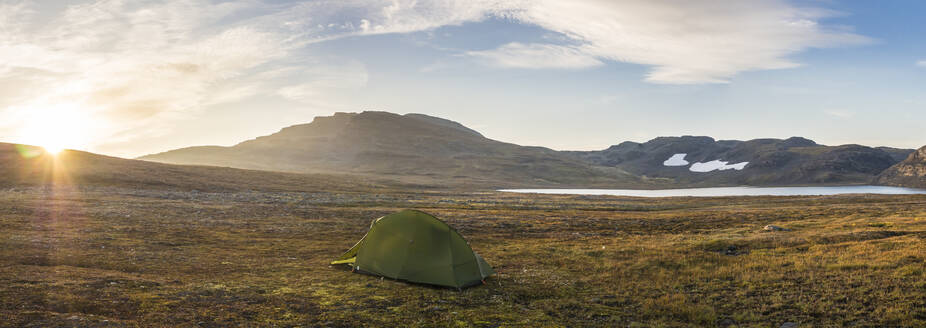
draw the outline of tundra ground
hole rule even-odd
[[[880,196],[677,198],[658,199],[514,194],[490,192],[329,192],[196,192],[94,187],[30,187],[0,191],[0,325],[12,327],[160,327],[276,327],[431,326],[490,327],[589,326],[656,327],[696,326],[777,327],[788,321],[807,326],[926,326],[926,196]],[[482,286],[462,290],[429,287],[352,273],[346,268],[327,264],[363,236],[372,219],[405,208],[414,208],[432,213],[455,227],[498,272]],[[769,232],[761,228],[771,223],[792,230]]]

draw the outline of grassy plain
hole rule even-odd
[[[804,327],[849,326],[926,327],[926,196],[881,196],[678,198],[657,199],[439,191],[403,192],[388,189],[339,191],[326,190],[265,192],[244,190],[219,192],[111,187],[34,186],[0,190],[0,325],[11,327],[160,327],[352,327],[356,326],[511,327],[567,326],[670,327],[778,327],[789,321]],[[458,229],[498,273],[484,285],[460,291],[416,285],[359,274],[327,264],[364,235],[371,219],[405,208],[417,208],[436,215]],[[762,226],[776,224],[792,231],[765,232]]]

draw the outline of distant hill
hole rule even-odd
[[[368,111],[360,113],[340,113],[327,117],[316,117],[311,123],[287,127],[276,133],[251,140],[229,147],[206,146],[185,148],[141,157],[139,159],[166,163],[208,165],[291,172],[308,172],[347,173],[376,176],[400,177],[405,181],[419,181],[423,183],[506,187],[521,186],[575,186],[640,184],[638,177],[611,170],[597,168],[591,164],[547,148],[522,146],[492,140],[456,122],[420,114],[401,115],[385,112]]]
[[[747,141],[719,140],[702,136],[684,136],[680,137],[660,137],[644,143],[625,142],[601,151],[565,152],[572,157],[607,167],[613,167],[633,174],[655,179],[667,179],[683,185],[794,185],[817,184],[856,184],[871,183],[879,173],[898,162],[913,151],[886,147],[874,148],[857,145],[825,146],[808,139],[797,137],[785,139],[756,139]]]
[[[915,152],[911,153],[906,159],[881,173],[878,178],[878,183],[888,185],[918,188],[926,188],[926,145]]]
[[[118,158],[78,151],[66,150],[54,156],[46,153],[39,147],[0,143],[0,188],[7,188],[54,185],[82,187],[86,186],[213,191],[239,191],[252,190],[275,191],[307,191],[320,190],[333,191],[372,190],[388,187],[380,182],[348,176],[295,174],[203,166],[191,166],[173,165]]]
[[[889,147],[877,147],[877,149],[882,150],[890,154],[893,159],[898,162],[902,161],[915,151],[912,149],[901,149]]]

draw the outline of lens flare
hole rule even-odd
[[[42,154],[42,150],[39,148],[16,144],[15,147],[16,151],[20,154],[21,157],[29,159],[40,156]]]

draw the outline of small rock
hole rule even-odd
[[[74,315],[67,318],[69,320],[80,320],[80,317],[76,315]]]
[[[791,231],[791,229],[789,229],[774,225],[767,225],[763,227],[763,230],[768,231]]]
[[[722,327],[729,327],[735,325],[736,323],[735,321],[729,318],[725,318],[717,322],[717,326]]]
[[[738,255],[745,253],[745,252],[735,246],[729,246],[724,252],[725,255],[729,255],[733,256]]]
[[[779,327],[782,328],[797,328],[798,326],[798,324],[793,322],[785,322]]]

